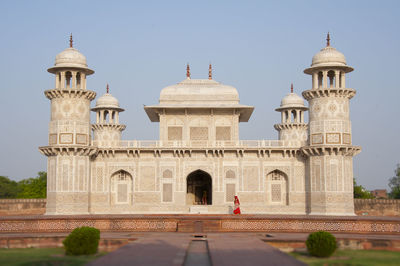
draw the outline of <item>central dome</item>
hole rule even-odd
[[[203,79],[192,79],[188,78],[174,85],[168,86],[161,91],[159,100],[160,104],[171,104],[175,105],[184,104],[198,104],[205,105],[218,103],[225,104],[239,104],[239,95],[237,91],[234,87],[222,84],[218,82],[213,80]]]

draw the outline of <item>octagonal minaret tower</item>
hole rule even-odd
[[[73,47],[72,36],[71,34],[70,43],[70,47],[59,53],[56,57],[54,66],[48,69],[49,72],[55,75],[55,85],[54,89],[46,90],[45,95],[51,102],[51,120],[49,124],[49,141],[48,146],[40,147],[40,151],[48,157],[47,182],[47,197],[46,214],[87,214],[89,201],[89,187],[90,165],[89,156],[96,151],[91,147],[90,102],[95,98],[96,93],[86,89],[86,77],[94,73],[94,71],[88,68],[85,56]]]
[[[126,126],[119,123],[119,113],[124,111],[124,109],[120,108],[118,100],[109,93],[109,87],[107,83],[107,92],[97,100],[96,105],[92,110],[92,111],[96,112],[96,123],[92,125],[92,129],[94,134],[94,144],[98,147],[117,147],[121,139],[121,135]]]
[[[279,133],[279,140],[283,140],[289,142],[293,140],[297,143],[305,143],[308,137],[307,130],[308,125],[304,122],[304,112],[309,109],[304,105],[304,101],[302,97],[293,92],[293,84],[291,84],[291,92],[285,96],[282,100],[279,108],[275,109],[276,111],[281,112],[281,124],[275,124],[274,127]]]
[[[347,65],[345,56],[330,45],[330,38],[328,33],[326,46],[313,56],[311,67],[304,70],[303,72],[312,76],[312,89],[302,92],[303,97],[309,102],[309,144],[301,149],[308,157],[308,182],[306,189],[309,196],[309,213],[315,215],[354,215],[353,186],[353,156],[360,152],[360,147],[352,146],[351,135],[351,128],[349,100],[356,94],[356,90],[346,87],[345,78],[347,73],[352,72],[353,68]]]

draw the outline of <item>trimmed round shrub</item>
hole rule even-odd
[[[79,227],[73,230],[67,237],[63,242],[64,247],[67,255],[86,255],[93,254],[97,253],[99,243],[100,235],[100,231],[94,227],[82,226],[84,227]]]
[[[328,257],[332,255],[336,249],[337,248],[336,239],[331,233],[323,231],[319,231],[310,234],[306,242],[307,249],[310,255],[317,257]]]

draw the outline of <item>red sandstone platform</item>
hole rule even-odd
[[[400,234],[400,217],[344,216],[337,216],[277,215],[156,215],[93,215],[55,216],[40,215],[36,216],[10,216],[0,217],[0,233],[23,232],[71,232],[75,227],[86,226],[96,227],[103,232],[300,232],[307,233],[321,230],[340,233],[373,234]]]

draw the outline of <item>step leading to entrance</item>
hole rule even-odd
[[[190,214],[207,214],[209,213],[208,208],[208,206],[196,205],[192,205],[194,206],[190,206],[189,211]]]

